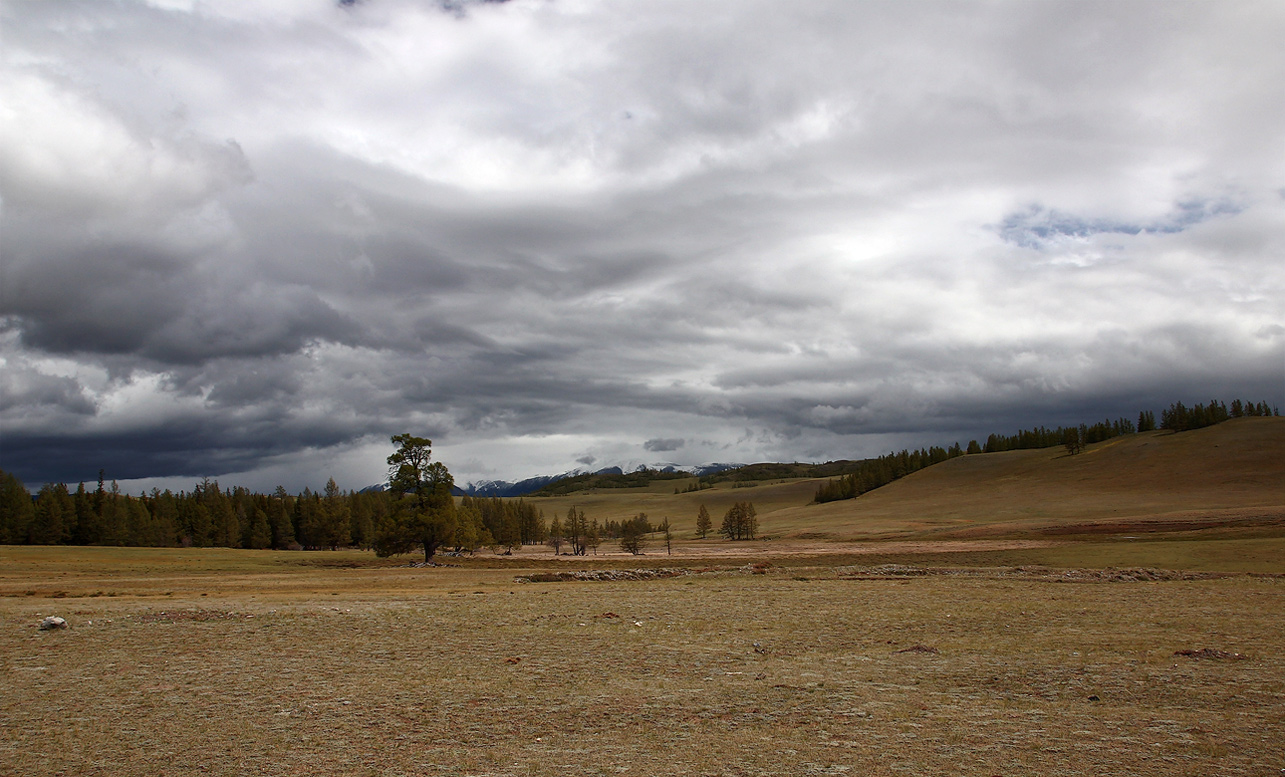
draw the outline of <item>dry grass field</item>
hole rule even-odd
[[[19,775],[599,775],[953,774],[974,775],[1278,775],[1285,764],[1285,578],[1243,575],[1131,575],[1005,568],[928,572],[923,568],[875,568],[800,556],[757,568],[686,559],[688,573],[664,579],[531,583],[517,579],[554,563],[542,555],[431,568],[392,566],[361,553],[279,554],[220,550],[3,548],[0,559],[0,773]],[[40,618],[53,613],[70,621],[66,630],[38,631]]]
[[[673,486],[538,501],[548,515],[575,503],[595,517],[693,517],[700,500],[718,514],[734,499],[754,499],[769,540],[738,543],[693,539],[685,524],[671,556],[656,545],[640,558],[604,546],[599,557],[554,557],[547,548],[525,548],[512,556],[481,555],[426,569],[356,551],[326,553],[177,549],[0,547],[0,775],[687,775],[1281,775],[1285,768],[1285,430],[1278,419],[1255,419],[1179,435],[1147,434],[1105,443],[1072,458],[1053,450],[963,457],[848,502],[806,506],[816,482],[801,481],[673,495]],[[66,630],[37,630],[46,614],[67,618]],[[574,573],[601,579],[527,582]]]

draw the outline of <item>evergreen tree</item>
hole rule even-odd
[[[1154,412],[1145,410],[1140,412],[1137,427],[1137,432],[1147,432],[1156,430],[1156,422]]]
[[[30,543],[41,545],[52,545],[61,544],[69,540],[71,536],[70,522],[74,516],[74,503],[64,484],[47,483],[38,492],[35,502],[34,516],[30,530]]]
[[[549,530],[547,543],[553,548],[555,556],[560,553],[560,549],[565,540],[563,524],[555,514]]]
[[[293,517],[295,510],[295,500],[285,490],[283,486],[278,486],[268,504],[267,512],[272,539],[272,548],[277,549],[286,549],[299,545]]]
[[[1063,434],[1063,443],[1069,455],[1074,455],[1080,452],[1084,446],[1082,441],[1084,436],[1080,430],[1075,428],[1066,428]]]
[[[420,438],[408,434],[394,435],[391,441],[400,447],[386,459],[390,467],[389,480],[393,509],[377,530],[375,547],[378,555],[387,556],[408,552],[417,545],[423,550],[426,564],[439,548],[451,542],[456,528],[456,507],[451,492],[454,482],[447,468],[439,462],[430,462],[431,440]]]
[[[249,538],[247,546],[252,549],[266,549],[272,547],[272,532],[267,513],[260,507],[255,507],[253,515],[250,521]]]
[[[85,484],[81,481],[73,497],[76,523],[73,532],[72,543],[78,545],[87,545],[96,540],[96,534],[92,540],[90,535],[94,534],[97,518],[93,506],[93,499],[91,495],[86,489]]]
[[[320,507],[320,532],[321,544],[335,550],[341,546],[346,547],[351,544],[352,532],[350,522],[350,507],[347,500],[341,492],[332,476],[326,484]]]
[[[640,514],[638,518],[623,522],[621,527],[620,546],[623,551],[636,555],[642,555],[646,544],[647,525],[645,514]]]
[[[33,500],[25,485],[14,475],[0,470],[0,544],[20,544],[28,541],[35,512]]]
[[[700,538],[705,539],[712,528],[712,519],[706,506],[702,503],[699,508],[696,526],[696,531]]]

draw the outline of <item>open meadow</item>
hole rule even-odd
[[[532,500],[551,518],[574,504],[596,518],[671,515],[678,527],[671,555],[655,534],[641,557],[604,542],[598,556],[555,556],[547,546],[524,546],[511,555],[442,556],[430,567],[359,551],[263,551],[216,549],[0,546],[0,774],[9,775],[599,775],[1280,775],[1285,765],[1285,426],[1275,417],[1179,434],[1142,434],[1094,445],[1076,457],[1051,449],[956,458],[853,500],[808,506],[818,481],[796,480],[674,494],[675,483]],[[716,515],[741,498],[758,504],[763,539],[738,542],[692,536],[696,506],[704,501]],[[37,629],[50,614],[67,619],[66,629]]]
[[[778,555],[770,561],[696,556],[554,560],[544,549],[458,561],[459,566],[414,567],[358,552],[304,553],[180,549],[0,548],[0,773],[31,775],[539,775],[572,774],[696,775],[859,774],[1276,775],[1285,765],[1285,579],[1273,574],[1077,571],[1032,567],[958,565],[955,553],[937,554],[938,564],[889,564],[934,558],[927,546],[899,556],[892,545],[884,553],[852,556]],[[1229,541],[1265,561],[1281,555],[1280,541]],[[531,576],[595,570],[599,580],[523,582]],[[67,618],[69,628],[42,632],[36,625],[51,613]],[[633,580],[664,563],[672,576]]]

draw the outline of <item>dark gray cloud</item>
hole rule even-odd
[[[427,3],[404,1],[224,7],[172,2],[12,4],[0,11],[7,32],[0,83],[0,426],[0,465],[31,481],[93,479],[100,467],[139,486],[213,474],[255,487],[319,485],[332,473],[353,487],[379,480],[390,433],[426,433],[460,480],[521,477],[584,466],[647,464],[660,452],[687,463],[852,457],[1042,423],[1064,423],[1235,394],[1285,404],[1285,167],[1278,119],[1285,12],[1273,4],[891,4],[730,2],[708,7],[696,25],[687,6],[583,7],[533,0]]]
[[[680,438],[653,438],[645,442],[643,446],[644,450],[651,452],[670,452],[680,450],[684,445],[685,441]]]

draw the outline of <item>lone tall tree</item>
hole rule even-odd
[[[422,547],[427,564],[439,548],[453,540],[456,527],[456,512],[451,490],[454,484],[452,476],[442,463],[429,461],[431,454],[431,440],[407,434],[393,435],[391,441],[400,447],[386,460],[389,465],[389,486],[392,493],[393,509],[380,528],[375,545],[378,556],[389,556],[409,552],[418,545]]]

